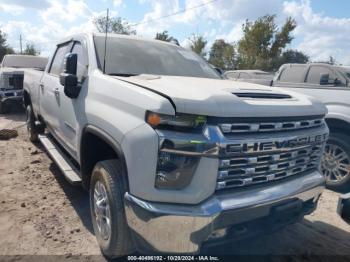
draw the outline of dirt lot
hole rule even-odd
[[[22,114],[17,113],[5,116],[0,115],[0,128],[18,128],[19,136],[8,141],[0,141],[0,255],[101,255],[92,231],[88,205],[88,198],[86,192],[78,187],[72,187],[66,182],[56,166],[52,162],[40,147],[35,146],[27,140]],[[271,235],[203,251],[204,253],[221,254],[248,254],[281,255],[286,254],[301,255],[307,259],[311,254],[324,255],[346,255],[350,257],[350,226],[341,220],[336,213],[336,207],[338,194],[330,191],[325,191],[321,199],[318,209],[300,223],[288,227],[284,230]],[[104,259],[99,257],[85,257],[84,261],[92,259]]]

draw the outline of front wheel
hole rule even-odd
[[[326,145],[321,167],[322,167],[322,171],[326,178],[326,184],[327,188],[338,191],[349,189],[350,185],[350,137],[342,133],[335,132],[331,132],[329,139]]]
[[[126,220],[124,205],[124,195],[127,189],[125,178],[118,160],[106,160],[97,163],[92,172],[90,187],[90,207],[94,232],[100,247],[103,254],[109,258],[114,258],[130,254],[133,250],[133,246],[128,226]]]

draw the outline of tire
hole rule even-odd
[[[3,114],[9,113],[11,110],[11,108],[9,104],[5,102],[0,102],[0,113]]]
[[[97,163],[92,172],[90,187],[90,209],[94,231],[101,250],[104,255],[109,258],[114,258],[127,255],[133,252],[133,244],[129,228],[126,221],[124,206],[124,195],[127,189],[126,177],[122,172],[121,166],[118,160],[106,160]],[[110,224],[109,225],[110,231],[108,235],[103,228],[98,217],[102,217],[96,213],[100,214],[104,212],[105,217],[109,217]],[[96,210],[95,207],[98,206],[95,202],[101,202],[100,206],[105,206],[101,210],[105,210],[101,212]],[[101,185],[104,187],[105,193],[101,189]],[[97,190],[102,194],[96,194]],[[106,223],[107,219],[102,219]],[[103,201],[102,199],[107,199],[107,201]],[[96,198],[100,201],[95,201]],[[103,194],[105,198],[102,197]]]
[[[326,187],[332,190],[337,191],[342,191],[350,189],[350,136],[343,133],[337,132],[331,132],[329,139],[327,143],[322,161],[322,171],[326,178]]]
[[[35,118],[31,105],[28,105],[26,108],[26,118],[27,132],[29,140],[34,143],[39,141],[38,140],[39,131],[38,129],[35,125]]]

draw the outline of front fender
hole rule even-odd
[[[326,115],[326,119],[336,119],[344,121],[348,123],[350,123],[350,105],[342,104],[326,104],[326,106],[328,110],[328,114]]]

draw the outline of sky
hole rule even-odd
[[[105,13],[108,7],[112,16],[119,16],[129,22],[141,37],[154,38],[156,33],[166,30],[184,46],[188,48],[189,42],[188,38],[195,34],[203,35],[208,41],[207,50],[212,44],[218,38],[234,43],[242,37],[242,24],[246,19],[254,20],[261,16],[268,14],[277,14],[277,25],[281,26],[288,16],[294,17],[298,25],[293,34],[294,40],[287,48],[297,49],[309,55],[312,61],[325,61],[332,55],[338,63],[350,65],[350,1],[346,0],[210,0],[54,0],[0,0],[0,30],[7,34],[9,45],[19,52],[19,36],[22,35],[23,45],[33,44],[40,50],[42,55],[49,56],[55,47],[56,42],[65,36],[76,33],[96,31],[92,22],[95,17]],[[182,10],[187,11],[161,19],[160,17],[171,15]]]

